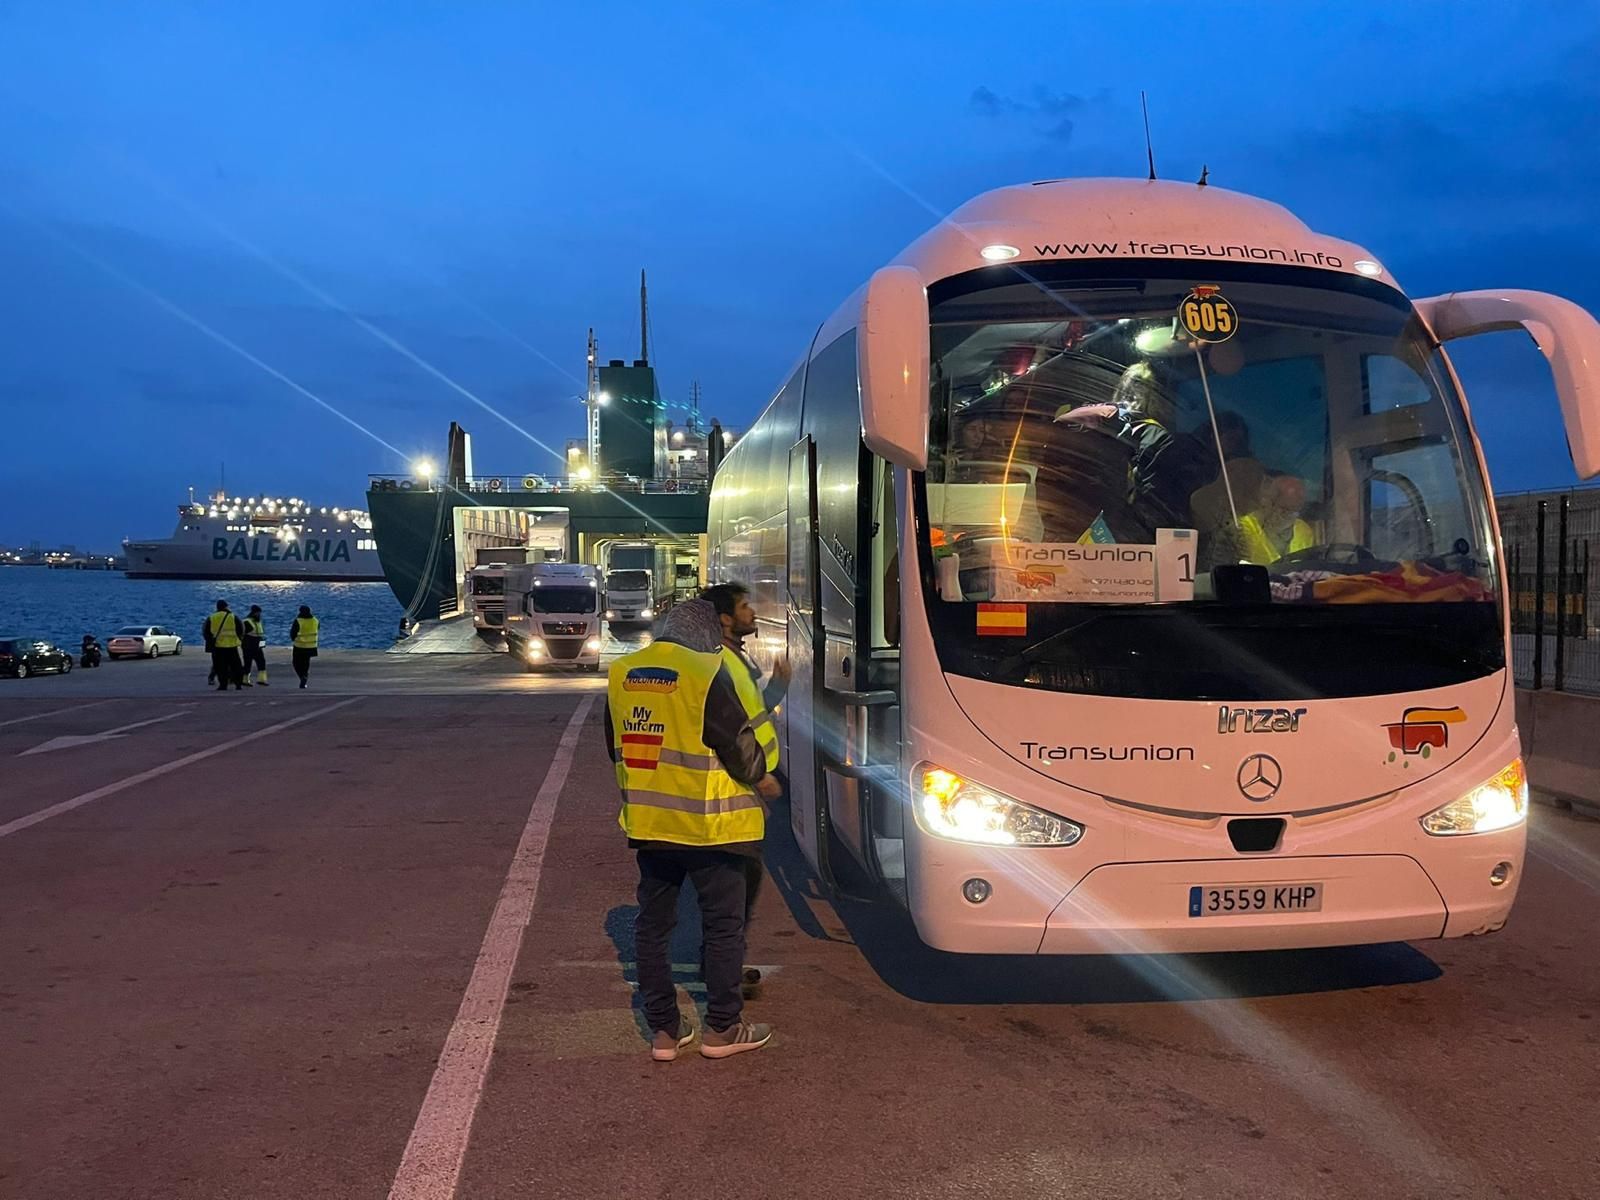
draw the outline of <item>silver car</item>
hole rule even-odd
[[[167,627],[151,626],[125,626],[113,633],[107,640],[107,653],[111,659],[140,656],[154,659],[164,654],[178,655],[182,653],[182,638]]]

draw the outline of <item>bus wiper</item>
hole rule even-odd
[[[1075,623],[1058,630],[1033,643],[1000,664],[1001,674],[1009,675],[1020,668],[1032,665],[1062,641],[1102,619],[1107,613],[1097,612]]]

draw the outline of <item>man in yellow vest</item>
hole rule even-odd
[[[242,638],[244,685],[251,686],[257,682],[262,686],[269,686],[267,666],[264,655],[265,628],[260,605],[253,605],[242,624]]]
[[[240,658],[241,630],[238,619],[230,612],[226,600],[217,600],[215,611],[208,616],[202,630],[205,643],[210,649],[212,657],[212,670],[217,682],[217,691],[225,692],[231,682],[237,691],[243,689],[243,666]]]
[[[1239,528],[1243,560],[1265,566],[1272,566],[1288,555],[1316,545],[1316,536],[1312,526],[1300,517],[1306,502],[1306,485],[1300,478],[1281,471],[1268,471],[1259,488],[1259,497],[1255,507],[1240,518]]]
[[[606,721],[607,743],[622,794],[619,822],[636,854],[640,873],[635,938],[638,984],[652,1037],[652,1059],[670,1062],[695,1039],[693,1021],[679,1010],[668,948],[684,879],[693,882],[701,913],[707,1012],[700,1053],[714,1059],[762,1048],[772,1036],[770,1026],[742,1021],[741,975],[745,949],[745,860],[758,856],[765,827],[765,803],[780,794],[721,655],[722,635],[715,608],[705,600],[692,600],[671,609],[651,645],[620,658],[610,667]]]
[[[780,659],[775,665],[771,676],[763,687],[761,670],[744,649],[743,640],[757,631],[756,613],[749,599],[749,589],[741,583],[729,582],[714,585],[704,590],[701,598],[710,601],[717,612],[722,631],[722,656],[735,686],[752,731],[763,750],[768,772],[776,775],[779,770],[779,744],[773,714],[785,696],[791,674],[787,658]],[[747,931],[764,875],[761,859],[757,856],[746,859],[746,923]],[[759,969],[746,965],[741,976],[748,995],[761,981]]]
[[[299,688],[307,689],[311,659],[318,655],[319,620],[313,615],[309,606],[301,605],[296,619],[291,623],[290,632],[293,668],[299,679]]]

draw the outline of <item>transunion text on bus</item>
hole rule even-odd
[[[1067,545],[1033,546],[1025,544],[1015,544],[1010,547],[1010,555],[1013,560],[1040,565],[1097,562],[1114,562],[1133,563],[1154,561],[1154,550],[1150,547],[1134,547],[1110,545]]]
[[[1045,761],[1083,760],[1088,761],[1145,761],[1162,762],[1193,761],[1196,757],[1194,747],[1184,746],[1134,745],[1130,746],[1078,746],[1050,745],[1024,740],[1020,745],[1026,760]]]
[[[1342,257],[1319,251],[1306,251],[1233,244],[1203,244],[1179,242],[1130,242],[1063,243],[1035,245],[1034,250],[1041,257],[1099,255],[1112,256],[1202,258],[1225,260],[1287,262],[1343,268]]]

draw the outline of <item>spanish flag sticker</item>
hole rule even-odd
[[[993,603],[979,603],[977,607],[976,631],[979,636],[1027,636],[1027,606],[1023,604]]]

